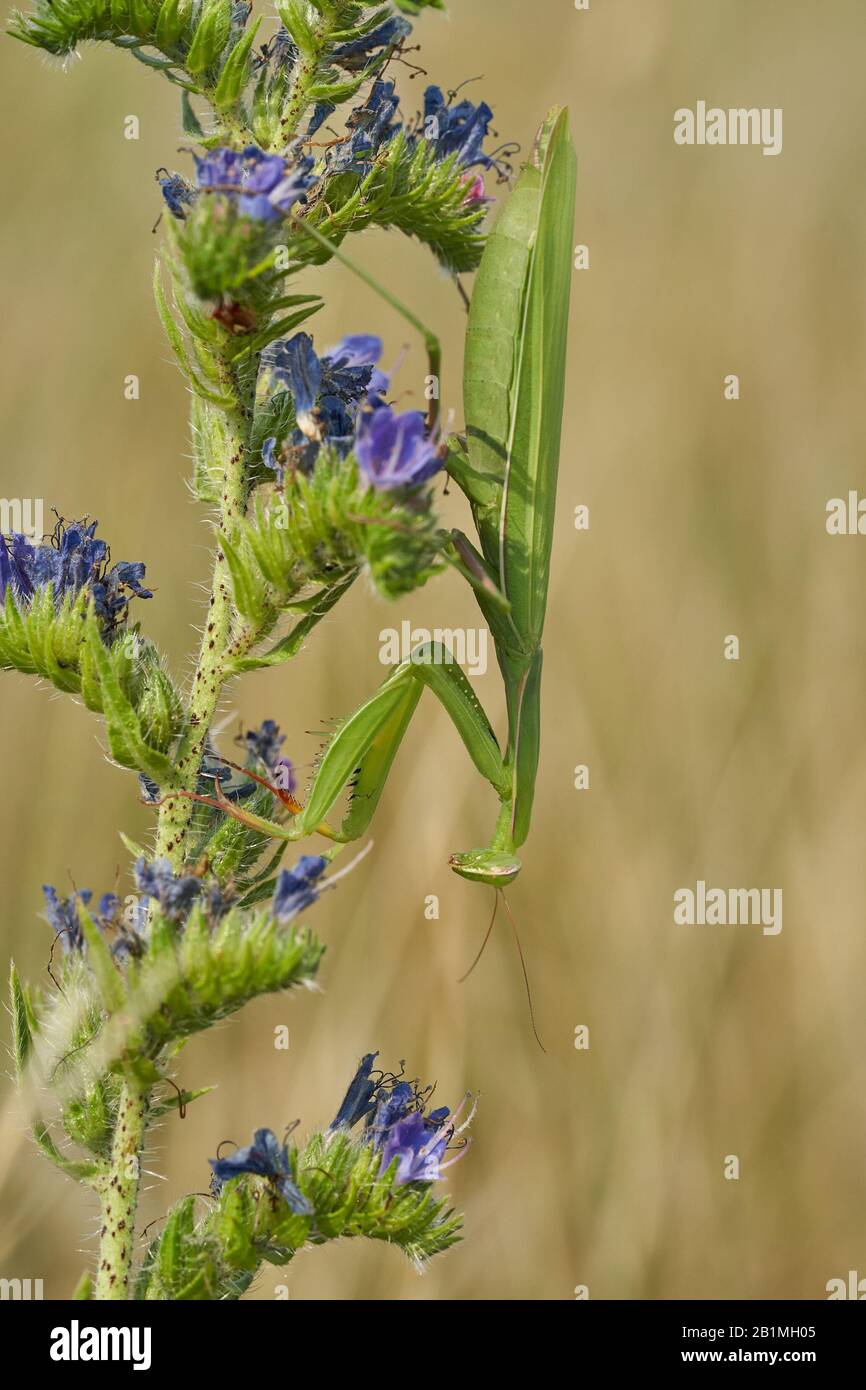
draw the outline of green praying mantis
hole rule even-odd
[[[330,853],[365,834],[378,804],[392,764],[425,688],[437,697],[449,715],[476,769],[497,794],[499,811],[489,845],[450,856],[450,866],[463,878],[499,889],[514,881],[522,865],[516,853],[529,834],[540,741],[541,644],[547,597],[564,394],[576,172],[566,110],[554,109],[540,130],[531,155],[489,234],[469,307],[464,370],[465,435],[447,439],[445,468],[469,501],[479,545],[457,530],[443,537],[443,557],[468,580],[493,638],[506,695],[508,727],[504,752],[466,676],[441,644],[421,643],[336,730],[319,761],[305,805],[266,782],[289,814],[285,824],[251,813],[225,797],[217,780],[213,799],[176,791],[217,807],[273,840],[295,841],[318,832],[335,843]],[[384,297],[424,337],[432,375],[438,376],[441,354],[438,340],[406,307],[308,223],[296,223]],[[353,792],[339,825],[327,820],[348,784]],[[431,401],[429,427],[436,426],[438,404]]]

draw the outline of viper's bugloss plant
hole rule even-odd
[[[40,1150],[57,1168],[96,1191],[102,1210],[96,1272],[81,1283],[82,1298],[224,1299],[240,1297],[264,1261],[285,1264],[299,1249],[351,1234],[394,1242],[420,1263],[457,1240],[460,1223],[435,1188],[465,1144],[466,1106],[430,1108],[430,1088],[375,1068],[375,1053],[364,1057],[333,1122],[300,1145],[266,1126],[228,1155],[216,1141],[211,1193],[182,1199],[146,1250],[135,1237],[139,1166],[149,1124],[171,1108],[183,1111],[209,1088],[182,1092],[171,1077],[182,1043],[262,994],[313,983],[324,951],[304,914],[352,865],[332,867],[345,846],[366,834],[403,735],[425,687],[440,699],[499,807],[489,844],[451,857],[456,873],[499,890],[521,870],[517,851],[528,835],[539,748],[541,658],[562,412],[574,192],[574,160],[564,111],[549,114],[512,189],[514,145],[494,147],[490,106],[429,85],[417,115],[402,108],[394,75],[414,17],[442,0],[276,0],[279,26],[266,42],[246,0],[37,0],[34,12],[12,17],[13,36],[63,58],[88,40],[113,43],[178,87],[190,167],[155,171],[165,239],[153,279],[157,310],[192,399],[193,496],[215,512],[213,581],[198,661],[188,689],[180,688],[139,626],[155,578],[142,561],[114,561],[93,520],[59,521],[49,539],[0,536],[0,665],[43,677],[102,717],[111,760],[138,775],[134,788],[156,817],[149,849],[130,842],[132,893],[44,890],[52,988],[28,990],[12,969],[14,1052]],[[274,719],[245,734],[237,763],[218,751],[214,721],[227,681],[289,660],[361,575],[375,602],[408,594],[450,565],[471,585],[494,640],[507,699],[508,729],[502,745],[452,654],[433,642],[418,646],[331,735],[303,791]],[[464,382],[465,430],[454,434],[439,415],[440,346],[434,334],[348,255],[345,245],[369,226],[395,229],[424,243],[448,275],[478,271],[469,305]],[[426,410],[396,410],[373,319],[378,294],[418,331],[427,360]],[[332,256],[346,263],[370,288],[370,322],[333,345],[319,344],[305,326],[322,304],[311,277]],[[433,491],[444,470],[469,501],[476,539],[437,524]],[[288,868],[281,863],[289,842],[316,841]],[[490,233],[484,231],[492,201],[503,204]]]

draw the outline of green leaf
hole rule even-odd
[[[118,1012],[123,1008],[125,997],[124,981],[114,962],[113,958],[102,934],[97,927],[83,903],[78,899],[77,908],[82,931],[87,947],[88,963],[95,977],[104,1006],[109,1013]]]
[[[191,1090],[183,1090],[170,1096],[165,1100],[152,1105],[150,1113],[153,1118],[158,1118],[166,1113],[183,1108],[185,1109],[197,1099],[209,1094],[215,1090],[217,1086],[211,1085]]]
[[[231,30],[231,0],[203,0],[200,19],[185,61],[185,68],[194,76],[200,75],[213,65],[227,43]]]
[[[306,56],[317,55],[317,41],[314,29],[308,19],[303,5],[297,0],[276,0],[276,9],[282,21],[301,53]]]
[[[191,7],[187,0],[165,0],[159,10],[156,24],[155,37],[158,46],[163,52],[174,50],[186,27],[187,17]]]
[[[239,613],[249,620],[256,629],[262,621],[265,611],[265,588],[262,582],[261,575],[252,565],[245,563],[241,550],[222,532],[218,536],[219,545],[228,565],[232,583],[234,602]]]
[[[19,1081],[22,1076],[33,1045],[33,1035],[35,1023],[29,999],[17,973],[14,963],[10,967],[10,1006],[12,1018],[13,1057]]]
[[[239,658],[227,664],[227,674],[234,674],[276,666],[294,657],[302,647],[310,633],[348,590],[357,577],[357,571],[351,571],[336,584],[323,590],[316,595],[312,606],[303,618],[296,623],[288,634],[264,655]]]
[[[182,126],[184,133],[196,140],[201,140],[205,138],[205,132],[192,106],[189,93],[183,90],[181,97]],[[167,0],[168,4],[172,0]]]
[[[162,284],[160,263],[158,259],[154,266],[153,288],[156,305],[167,339],[182,372],[197,397],[223,410],[232,408],[234,403],[231,399],[209,388],[201,381],[195,368],[189,357],[182,334],[170,311]]]
[[[101,640],[95,620],[90,617],[88,622],[89,652],[99,680],[110,750],[113,758],[123,766],[145,773],[162,786],[171,788],[175,783],[175,770],[171,759],[158,750],[150,747],[144,739],[136,712],[124,693]]]
[[[87,1068],[137,1074],[148,1087],[164,1080],[161,1069],[165,1049],[227,1017],[258,996],[308,984],[315,978],[325,948],[306,927],[276,922],[268,911],[253,915],[234,908],[214,927],[201,907],[196,904],[180,934],[174,925],[157,915],[152,919],[148,950],[125,967],[125,981],[115,972],[124,990],[123,1007],[104,1020],[87,1053]],[[73,1085],[77,1053],[65,1071],[69,1087]],[[105,968],[97,984],[104,989]],[[59,1046],[69,1050],[65,1039]]]
[[[332,212],[317,222],[318,229],[335,242],[372,224],[387,228],[392,226],[426,244],[445,267],[454,272],[469,272],[478,266],[485,243],[482,227],[488,206],[479,200],[466,200],[465,170],[455,155],[439,160],[432,141],[421,140],[412,146],[401,131],[390,141],[366,176],[338,175],[325,181],[322,201]],[[325,258],[319,250],[298,248],[303,260],[319,263]]]
[[[175,1301],[210,1299],[217,1279],[209,1249],[195,1239],[195,1196],[190,1195],[178,1202],[169,1214],[160,1243],[156,1264],[159,1279],[167,1297]]]
[[[40,1153],[68,1176],[78,1181],[93,1183],[103,1176],[106,1170],[101,1162],[73,1160],[66,1158],[54,1142],[46,1125],[40,1120],[35,1120],[33,1127],[33,1136]]]
[[[212,100],[216,110],[226,110],[236,104],[250,76],[251,64],[251,50],[261,23],[261,17],[258,17],[231,50],[223,66]]]
[[[118,834],[127,850],[135,860],[143,857],[147,857],[144,849],[123,832],[119,830]]]
[[[98,1078],[66,1103],[62,1113],[63,1126],[67,1135],[75,1144],[88,1150],[98,1158],[108,1159],[115,1125],[116,1113],[113,1104],[112,1086],[115,1080]]]
[[[445,10],[445,5],[444,0],[394,0],[395,7],[406,14],[414,16],[418,15],[423,9],[428,8],[439,10]]]

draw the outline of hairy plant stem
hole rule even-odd
[[[141,1152],[144,1142],[149,1093],[126,1084],[121,1094],[109,1168],[101,1190],[102,1223],[95,1295],[97,1299],[126,1299],[129,1295],[129,1277],[134,1241]],[[198,779],[207,737],[226,677],[225,663],[235,617],[229,571],[225,557],[217,546],[208,612],[188,705],[186,731],[178,751],[177,765],[178,787],[193,791]],[[230,536],[246,510],[246,464],[251,404],[243,399],[236,374],[225,362],[220,387],[236,404],[225,412],[225,449],[219,528]],[[186,837],[193,804],[188,798],[172,797],[161,806],[158,817],[155,856],[168,858],[176,870],[183,864]]]
[[[310,89],[318,77],[321,59],[327,48],[332,28],[339,28],[339,15],[332,16],[324,14],[312,24],[313,52],[304,54],[293,75],[293,83],[280,119],[280,137],[284,146],[296,136],[299,119],[310,104]]]
[[[104,1180],[100,1191],[102,1215],[95,1293],[96,1300],[126,1300],[129,1296],[129,1281],[135,1238],[135,1221],[140,1178],[140,1156],[144,1141],[148,1103],[147,1094],[126,1083],[121,1090],[112,1147],[110,1169]]]
[[[177,753],[178,790],[195,791],[208,734],[226,677],[226,655],[231,639],[234,616],[229,568],[219,546],[216,553],[209,606],[187,712],[187,729]],[[223,369],[221,387],[235,402],[234,408],[225,412],[225,452],[219,525],[222,531],[231,536],[244,514],[246,501],[246,457],[251,416],[251,402],[243,400],[236,374],[226,362]],[[155,856],[167,858],[176,870],[182,865],[193,802],[188,798],[170,797],[159,810]]]

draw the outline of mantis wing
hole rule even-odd
[[[494,618],[491,626],[505,685],[509,712],[508,761],[513,771],[511,833],[514,846],[523,843],[528,833],[540,738],[541,642],[547,599],[564,394],[576,164],[565,111],[553,111],[539,134],[532,161],[524,169],[489,238],[473,292],[466,346],[464,385],[467,425],[468,472],[453,474],[470,498],[485,558],[498,579],[499,589],[509,605],[509,619]],[[495,502],[488,494],[493,481],[497,484]]]

